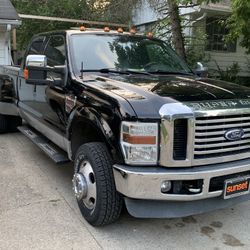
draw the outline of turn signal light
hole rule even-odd
[[[81,26],[80,29],[80,31],[86,31],[86,27],[85,26]]]
[[[24,69],[24,79],[27,80],[29,79],[29,70],[28,69]]]
[[[156,144],[156,136],[138,136],[132,135],[125,133],[123,133],[123,141],[131,144],[145,144],[147,145],[152,144]]]
[[[104,27],[104,32],[110,32],[110,28],[108,27]]]
[[[133,26],[130,30],[131,35],[132,34],[136,34],[136,28],[134,27]]]
[[[153,38],[153,36],[154,36],[152,32],[148,32],[147,35],[148,38]]]
[[[125,161],[127,164],[138,165],[156,165],[158,158],[158,124],[156,123],[131,122],[124,121],[123,120],[121,128],[121,139],[120,141]]]
[[[121,28],[118,28],[117,32],[119,33],[123,33],[125,31]]]

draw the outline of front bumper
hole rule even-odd
[[[147,200],[170,201],[191,201],[204,199],[218,197],[223,195],[223,189],[214,191],[210,191],[210,180],[215,177],[224,176],[245,172],[250,171],[250,159],[243,160],[227,163],[216,164],[198,167],[186,168],[175,168],[147,167],[134,167],[122,165],[114,165],[113,168],[115,181],[117,190],[126,197],[136,199]],[[162,182],[167,180],[174,181],[180,181],[199,180],[203,180],[202,190],[197,194],[170,194],[161,192],[161,186]]]
[[[125,202],[128,212],[133,216],[137,218],[174,218],[183,217],[205,213],[216,210],[226,208],[245,201],[250,200],[250,194],[246,194],[248,195],[244,195],[230,199],[225,200],[220,197],[210,198],[212,199],[189,201],[167,201],[145,200],[139,200],[135,199],[125,198]]]

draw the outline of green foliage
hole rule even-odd
[[[248,53],[250,53],[250,5],[250,1],[248,0],[231,0],[232,14],[228,21],[228,25],[230,29],[230,35],[226,39],[230,40],[236,39],[242,36],[241,45],[246,48]]]
[[[90,14],[89,7],[85,0],[59,0],[61,1],[53,0],[12,0],[13,4],[19,13],[24,14],[51,16],[69,18],[83,19],[87,19],[91,18]],[[18,29],[17,33],[18,39],[18,45],[19,49],[23,49],[27,44],[27,43],[34,34],[47,31],[58,29],[63,29],[68,28],[75,25],[74,24],[58,22],[43,21],[27,19],[23,19],[22,24]]]
[[[209,54],[205,53],[205,50],[204,50],[207,37],[206,36],[204,29],[203,29],[199,27],[194,28],[194,35],[193,37],[185,38],[186,42],[186,48],[187,62],[190,67],[194,69],[196,66],[197,62],[201,62],[206,64],[210,59],[209,56]]]
[[[110,21],[118,23],[130,24],[132,17],[133,9],[134,9],[136,5],[141,6],[141,0],[125,0],[127,1],[121,0],[111,0],[107,1],[105,0],[101,0],[103,1],[106,3],[105,8],[103,8],[102,16],[102,20],[110,22]],[[94,1],[99,2],[100,0],[96,0]]]
[[[126,1],[118,0],[111,0],[109,1],[103,0],[36,0],[11,0],[18,13],[23,14],[58,17],[84,20],[101,21],[124,23],[126,24],[131,19],[133,3],[138,1],[136,0],[130,0]],[[18,49],[23,49],[26,47],[28,42],[33,35],[42,32],[66,29],[76,26],[80,26],[80,24],[52,21],[43,21],[39,20],[23,19],[20,27],[17,32]]]
[[[231,66],[226,67],[226,69],[225,70],[220,67],[216,61],[215,60],[216,67],[217,65],[217,70],[215,70],[215,74],[217,73],[219,75],[219,79],[222,80],[232,82],[238,83],[238,75],[240,71],[240,67],[238,63],[234,62]]]

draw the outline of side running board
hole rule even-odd
[[[51,142],[45,137],[37,132],[31,128],[26,126],[21,126],[17,128],[19,129],[18,130],[27,137],[35,144],[47,155],[56,163],[58,164],[62,164],[68,162],[69,162],[69,159],[67,157],[65,152],[60,149],[55,145]]]

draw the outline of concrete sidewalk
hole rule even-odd
[[[20,133],[0,135],[0,249],[26,249],[104,249],[205,249],[250,249],[250,202],[243,203],[235,207],[207,214],[179,219],[166,219],[162,220],[144,219],[136,219],[124,212],[119,221],[114,224],[100,228],[93,228],[83,219],[78,209],[71,187],[71,179],[73,172],[72,164],[57,166],[49,159],[33,144]]]

